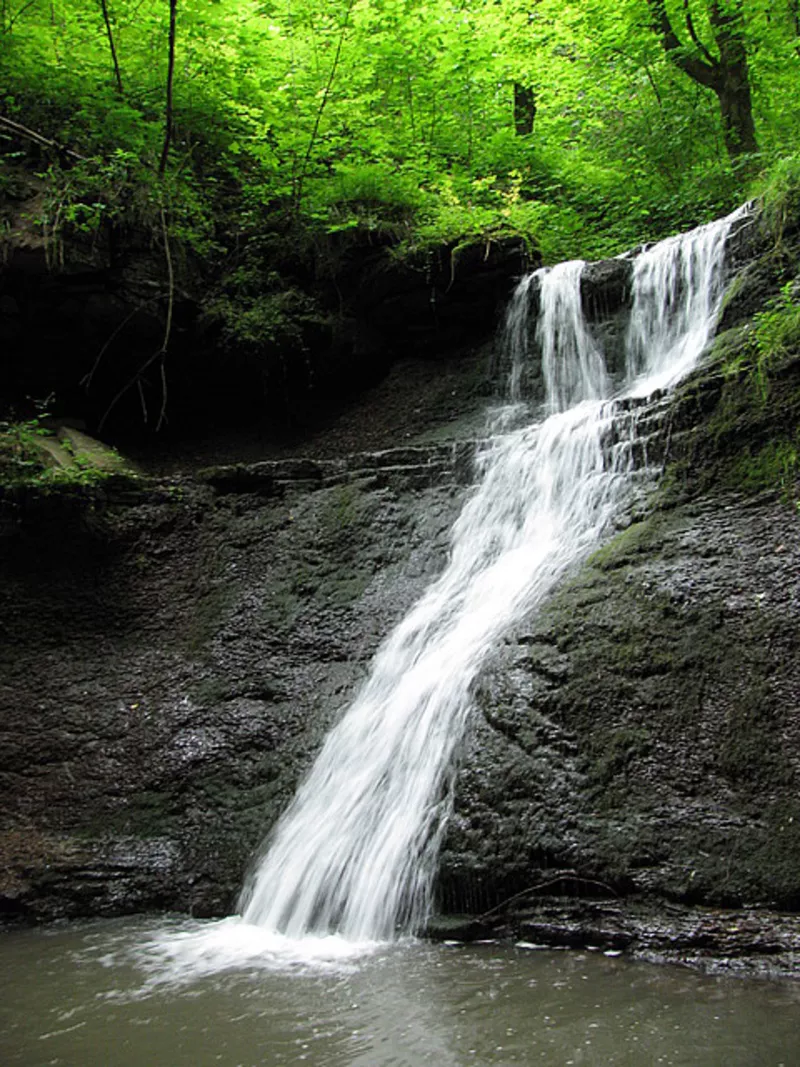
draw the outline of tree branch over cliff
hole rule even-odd
[[[17,136],[22,137],[39,145],[53,150],[60,155],[65,155],[80,161],[86,161],[87,157],[82,155],[75,151],[5,116],[0,115],[0,127]]]
[[[170,0],[170,12],[168,50],[168,67],[166,91],[165,119],[164,140],[158,170],[159,176],[163,177],[166,171],[172,135],[173,119],[173,92],[175,57],[176,26],[177,0]]]
[[[687,0],[682,0],[686,26],[692,45],[684,45],[678,36],[664,0],[648,0],[654,30],[669,61],[697,83],[712,90],[719,100],[725,144],[731,160],[741,155],[755,153],[758,149],[752,110],[747,49],[743,29],[743,12],[738,2],[725,11],[717,0],[707,0],[707,15],[719,56],[715,58],[701,40],[697,32]]]
[[[711,62],[707,61],[689,53],[678,37],[666,8],[665,0],[648,0],[654,23],[654,29],[669,60],[692,79],[709,88],[714,88],[718,82],[717,64],[704,47],[702,51]],[[696,37],[693,24],[690,17],[687,22],[692,40]]]

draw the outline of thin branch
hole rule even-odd
[[[38,0],[28,0],[14,15],[10,15],[7,30],[5,27],[3,32],[7,33],[11,33],[15,24],[28,9],[38,2]]]
[[[118,92],[121,98],[123,92],[122,77],[117,55],[108,8],[106,0],[100,0],[102,12],[103,16],[113,63]]]
[[[98,354],[89,372],[81,379],[81,383],[87,390],[91,387],[92,381],[104,356],[108,349],[115,339],[127,325],[146,305],[137,305],[112,332],[103,345]]]
[[[160,212],[169,286],[167,312],[164,337],[161,350],[162,357],[161,362],[162,400],[159,416],[156,426],[156,432],[160,429],[165,419],[167,400],[167,383],[165,369],[165,362],[172,329],[175,290],[174,271],[165,211],[162,203]]]
[[[650,68],[650,64],[645,61],[643,69],[656,98],[659,107],[663,112],[663,103],[661,95]],[[621,56],[631,64],[635,68],[639,66],[639,62],[625,50],[617,46],[611,49],[612,53]]]
[[[329,98],[337,70],[345,39],[351,13],[356,0],[349,0],[349,2],[341,29],[334,58],[318,109],[313,129],[308,144],[304,159],[299,172],[297,186],[294,199],[294,210],[295,214],[299,213],[302,199],[304,181],[312,152],[317,138],[322,117]]]
[[[603,889],[618,898],[618,894],[612,887],[598,880],[582,878],[570,872],[565,872],[546,881],[527,888],[503,901],[499,904],[478,916],[476,920],[480,921],[506,908],[512,903],[537,891],[551,887],[565,881],[570,881],[586,885],[595,886]]]
[[[142,412],[143,422],[146,426],[148,419],[148,412],[147,405],[142,382],[140,378],[137,382],[137,388]]]
[[[141,383],[143,375],[156,360],[163,355],[162,349],[160,348],[143,363],[123,386],[117,391],[98,424],[98,432],[102,432],[103,427],[111,412],[126,393],[135,385]]]
[[[166,420],[167,386],[165,363],[172,330],[175,290],[174,268],[169,241],[169,234],[166,217],[166,212],[162,202],[161,211],[161,220],[168,279],[167,307],[164,336],[160,346],[135,372],[115,394],[98,424],[98,431],[101,432],[111,412],[126,393],[133,387],[137,387],[146,422],[147,411],[142,383],[144,374],[156,361],[160,360],[161,398],[160,412],[156,425],[157,432]]]
[[[663,112],[663,103],[660,92],[650,69],[649,63],[646,63],[644,69],[648,80],[654,93],[656,99],[660,110]]]

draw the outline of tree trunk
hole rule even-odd
[[[526,136],[532,134],[536,115],[536,97],[533,89],[514,82],[514,96],[513,111],[515,132],[517,136]]]
[[[172,134],[173,118],[173,89],[175,54],[176,22],[177,0],[170,0],[170,13],[168,55],[168,65],[165,112],[165,126],[164,139],[158,172],[161,177],[165,174]]]
[[[719,100],[726,148],[732,159],[741,154],[754,153],[758,149],[753,118],[747,53],[741,27],[741,14],[737,3],[728,14],[722,11],[717,0],[709,0],[709,17],[719,51],[719,59],[716,70],[717,77],[713,88]]]
[[[714,87],[720,106],[724,139],[729,158],[734,159],[743,154],[756,153],[758,149],[752,111],[752,104],[749,83],[746,72],[729,69],[718,87]]]
[[[719,102],[725,144],[729,157],[733,160],[741,155],[756,152],[758,148],[753,117],[747,53],[741,27],[741,10],[738,2],[728,11],[722,11],[718,0],[707,0],[708,15],[719,56],[714,56],[698,37],[687,4],[685,8],[686,30],[692,45],[683,45],[675,30],[664,0],[648,0],[653,20],[653,29],[659,37],[666,56],[675,66],[695,81],[714,92]]]

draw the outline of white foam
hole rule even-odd
[[[163,986],[182,985],[224,972],[254,970],[308,972],[345,972],[353,970],[358,961],[370,956],[380,947],[376,941],[353,941],[336,934],[314,937],[293,938],[244,921],[239,915],[217,921],[185,923],[179,929],[169,926],[153,929],[135,948],[135,962],[147,975],[144,991]]]

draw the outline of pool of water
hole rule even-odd
[[[679,968],[658,967],[593,953],[545,951],[499,944],[441,945],[414,942],[367,946],[354,956],[334,945],[326,953],[285,955],[260,945],[258,932],[237,928],[238,947],[224,956],[219,949],[221,924],[160,923],[139,919],[7,932],[0,936],[0,1062],[5,1065],[67,1065],[71,1067],[184,1067],[304,1064],[320,1067],[396,1067],[528,1064],[568,1067],[575,1065],[685,1065],[691,1067],[795,1067],[800,1063],[800,983],[772,983],[710,977]]]

